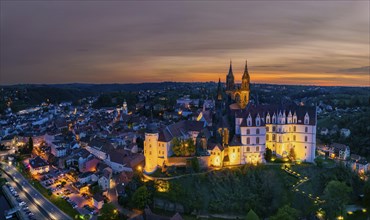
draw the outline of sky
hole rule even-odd
[[[370,86],[370,32],[369,1],[269,1],[262,1],[0,1],[0,84],[61,83],[127,83],[177,81],[189,82],[225,80],[231,59],[236,81],[240,83],[246,59],[252,83],[355,86]]]

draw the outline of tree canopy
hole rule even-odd
[[[118,220],[119,218],[119,213],[118,211],[112,203],[105,203],[102,207],[100,211],[99,212],[100,216],[99,214],[98,220]]]
[[[335,218],[335,216],[344,214],[343,213],[344,207],[350,200],[349,193],[353,190],[344,183],[336,180],[331,180],[327,185],[324,191],[324,197],[323,197],[326,202],[324,203],[323,207],[329,219]]]
[[[246,219],[247,220],[259,220],[259,218],[257,214],[256,214],[251,208],[247,214]]]
[[[151,194],[147,187],[145,186],[140,186],[135,192],[132,197],[131,204],[133,207],[137,208],[142,209],[148,204],[152,201],[150,201],[151,197]]]
[[[173,151],[176,156],[190,156],[194,155],[196,151],[196,147],[193,140],[190,138],[185,140],[177,138],[174,138],[172,141],[172,147]]]
[[[283,220],[281,219],[288,220],[294,220],[298,219],[300,214],[299,211],[293,208],[292,208],[288,205],[284,205],[283,207],[279,208],[279,209],[276,215],[270,217],[269,219],[272,220]]]

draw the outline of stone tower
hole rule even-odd
[[[145,165],[144,172],[148,173],[152,173],[153,172],[157,169],[158,159],[158,140],[159,134],[157,130],[151,125],[148,125],[148,127],[145,133],[144,147]]]
[[[250,78],[248,70],[247,61],[246,61],[244,73],[242,77],[242,82],[239,92],[238,90],[239,96],[238,103],[240,107],[242,109],[246,107],[249,102],[250,88]]]

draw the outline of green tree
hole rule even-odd
[[[193,140],[190,138],[186,140],[183,140],[178,138],[174,138],[172,141],[172,147],[173,151],[176,156],[190,156],[195,154],[196,150],[196,146]]]
[[[350,199],[349,194],[352,190],[352,189],[342,182],[334,180],[331,180],[325,188],[323,197],[326,202],[323,204],[323,208],[327,214],[327,217],[330,219],[334,218],[338,215],[342,215],[343,213],[344,206],[348,203]]]
[[[257,214],[256,214],[251,208],[247,214],[246,219],[247,220],[259,220],[259,218]]]
[[[148,204],[151,202],[151,194],[147,188],[146,186],[140,186],[135,192],[132,197],[131,204],[133,207],[137,208],[142,209]]]
[[[185,141],[184,140],[185,150],[185,156],[190,156],[195,154],[196,150],[196,145],[195,145],[193,140],[190,138],[188,139]]]
[[[34,147],[33,142],[33,141],[32,137],[29,137],[28,145],[28,149],[31,154],[33,150],[33,145]]]
[[[172,141],[172,149],[175,155],[178,156],[182,155],[182,142],[179,138],[175,137]]]
[[[284,205],[283,207],[279,208],[279,209],[276,215],[270,217],[269,219],[272,220],[294,220],[298,219],[300,214],[298,210],[295,209],[290,207],[289,205]]]
[[[322,157],[318,156],[320,157],[316,157],[314,160],[317,166],[321,168],[323,167],[323,165],[324,161]]]
[[[268,162],[270,162],[272,158],[272,150],[270,148],[266,148],[265,156],[265,160]]]
[[[119,213],[118,211],[112,203],[105,203],[99,211],[100,215],[98,218],[98,220],[118,220],[119,218]]]

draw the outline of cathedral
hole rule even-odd
[[[226,80],[226,87],[222,87],[221,78],[218,83],[215,106],[211,113],[214,117],[211,124],[202,116],[209,115],[209,111],[203,110],[195,121],[181,121],[157,130],[148,129],[145,135],[144,147],[145,165],[144,171],[151,174],[159,167],[170,165],[185,166],[187,157],[175,157],[172,148],[172,141],[175,137],[183,140],[191,138],[204,153],[196,157],[206,166],[221,167],[235,165],[265,163],[264,155],[268,147],[273,154],[281,158],[288,158],[298,161],[313,162],[315,158],[316,144],[316,106],[298,106],[294,104],[288,105],[256,104],[250,100],[250,77],[246,61],[241,83],[237,85],[234,80],[231,61]]]
[[[246,60],[245,69],[242,77],[242,81],[240,87],[236,87],[234,80],[233,72],[232,67],[232,63],[230,60],[230,65],[228,73],[226,77],[226,94],[230,96],[230,98],[236,102],[242,110],[246,107],[249,102],[250,88],[250,77],[248,71],[247,61]]]

